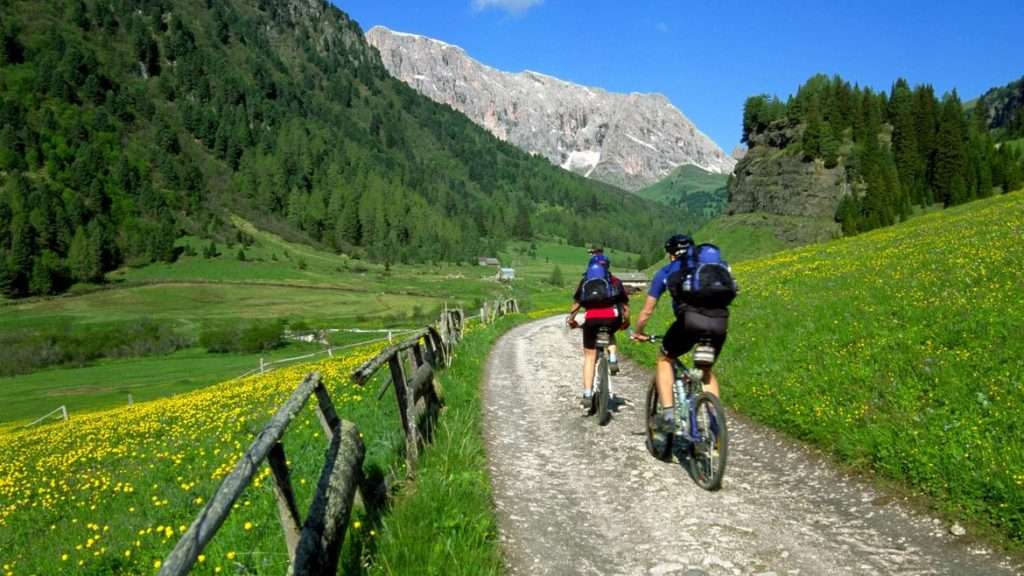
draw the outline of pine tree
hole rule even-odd
[[[33,268],[33,254],[35,250],[35,235],[24,214],[20,213],[15,213],[12,219],[10,230],[10,252],[8,258],[8,276],[7,285],[8,295],[14,297],[25,296],[29,294],[29,283]]]
[[[809,161],[822,156],[822,144],[824,137],[825,128],[819,114],[816,106],[812,101],[808,106],[808,116],[802,138],[802,151],[804,160]]]
[[[532,230],[529,215],[529,210],[525,202],[521,201],[517,203],[514,227],[516,237],[523,240],[529,240],[532,236]]]
[[[918,158],[920,174],[916,185],[915,196],[920,204],[927,206],[937,201],[937,197],[933,188],[934,176],[936,134],[938,125],[937,114],[938,104],[931,86],[923,85],[915,88],[914,95],[914,116],[916,132],[916,141],[918,149]]]
[[[893,86],[889,104],[889,115],[890,123],[893,127],[892,147],[896,170],[898,171],[900,187],[909,197],[919,193],[921,186],[919,185],[921,160],[918,152],[917,135],[917,128],[914,116],[914,101],[913,94],[906,80],[900,78]],[[918,204],[923,203],[923,198],[913,196],[912,201]],[[906,209],[901,208],[901,213]]]
[[[955,91],[944,97],[941,107],[935,149],[935,165],[931,187],[936,193],[937,198],[947,206],[958,204],[968,200],[967,187],[963,177],[967,162],[965,147],[965,129],[961,103]]]
[[[67,263],[72,279],[79,282],[98,282],[102,277],[102,255],[99,250],[98,243],[91,241],[85,228],[80,226],[76,230],[68,252]]]
[[[557,264],[551,274],[548,280],[549,283],[555,286],[563,287],[564,281],[563,274],[561,269]]]

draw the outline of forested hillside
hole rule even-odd
[[[848,234],[888,225],[907,217],[914,206],[928,206],[937,202],[948,206],[1018,188],[1022,181],[1021,157],[1009,147],[996,147],[982,108],[972,115],[965,112],[956,91],[937,98],[931,86],[921,85],[913,88],[902,78],[894,83],[890,94],[856,86],[838,77],[813,76],[787,102],[765,95],[749,98],[744,106],[743,139],[751,151],[737,168],[737,178],[729,188],[734,202],[746,179],[764,186],[764,179],[775,181],[792,174],[793,187],[809,188],[807,195],[821,211],[830,210]],[[805,198],[792,198],[797,210]]]
[[[640,197],[650,199],[671,206],[680,207],[696,218],[701,224],[719,215],[724,210],[727,199],[727,185],[728,175],[708,172],[693,164],[685,164],[676,169],[668,176],[660,181],[637,192]]]
[[[185,233],[214,238],[229,232],[228,215],[233,212],[286,237],[385,262],[465,259],[495,251],[504,239],[559,235],[578,245],[591,240],[636,252],[658,243],[681,219],[681,214],[562,171],[497,140],[449,108],[429,101],[387,74],[356,23],[324,0],[68,0],[48,1],[0,0],[0,290],[12,297],[59,292],[74,282],[97,281],[115,267],[176,259],[175,239]]]

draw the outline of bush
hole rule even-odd
[[[277,348],[283,345],[284,322],[279,320],[272,321],[252,321],[242,324],[205,326],[200,334],[199,343],[211,353],[256,353]]]
[[[0,335],[0,376],[10,376],[30,373],[49,366],[82,366],[103,357],[136,357],[169,354],[193,344],[193,339],[174,330],[173,326],[148,319],[143,319],[115,326],[74,328],[68,323],[37,329],[14,330]]]
[[[563,274],[559,266],[556,265],[551,274],[548,280],[548,283],[559,287],[563,286],[564,282]]]

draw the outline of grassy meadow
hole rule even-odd
[[[109,283],[102,286],[79,286],[71,295],[0,302],[0,330],[13,333],[69,332],[83,339],[141,321],[160,322],[195,342],[204,327],[284,319],[314,328],[399,328],[420,325],[436,318],[437,311],[445,305],[464,306],[471,311],[481,302],[501,296],[517,296],[526,304],[534,295],[567,298],[548,282],[556,264],[566,272],[582,269],[587,257],[585,249],[552,242],[513,243],[499,256],[503,264],[516,266],[518,278],[510,287],[494,281],[495,268],[468,264],[396,265],[387,267],[292,243],[235,217],[234,223],[245,242],[217,243],[218,256],[204,257],[210,242],[188,237],[178,241],[183,253],[176,262],[121,269],[109,275]],[[0,378],[0,427],[10,427],[33,420],[63,404],[74,413],[124,405],[130,392],[136,401],[181,393],[236,376],[257,366],[261,355],[269,361],[316,351],[316,345],[291,343],[282,348],[254,354],[242,353],[209,354],[194,345],[169,354],[131,358],[106,358],[80,365],[59,365],[31,373]],[[375,334],[334,333],[329,338],[334,346],[378,338]],[[612,252],[613,257],[629,260],[633,256]],[[238,259],[238,250],[245,251],[245,260]]]
[[[695,233],[694,237],[697,242],[711,242],[722,248],[723,253],[730,262],[735,262],[763,257],[780,251],[812,243],[826,241],[835,237],[838,233],[835,223],[814,218],[792,217],[759,213],[720,216],[708,223]]]
[[[1024,350],[1020,334],[1024,334],[1024,193],[1018,192],[916,217],[905,223],[850,238],[803,247],[733,266],[742,290],[732,309],[729,338],[719,366],[725,403],[762,422],[816,444],[853,466],[883,474],[935,499],[947,513],[994,527],[1015,542],[1024,543],[1024,385]],[[650,365],[654,351],[649,347],[626,344],[626,352]],[[671,317],[666,302],[649,330],[664,331]]]
[[[355,349],[345,356],[222,383],[170,398],[74,417],[70,421],[21,431],[0,431],[0,449],[10,456],[0,463],[0,562],[5,574],[41,574],[153,573],[268,418],[310,370],[322,372],[341,416],[358,424],[367,449],[366,473],[404,478],[400,426],[392,394],[376,399],[385,369],[363,389],[347,380],[352,370],[378,351],[383,344]],[[501,573],[501,562],[483,449],[479,383],[487,353],[498,336],[525,316],[513,316],[487,327],[470,324],[452,367],[438,376],[446,407],[434,439],[417,469],[416,486],[404,485],[383,518],[372,517],[357,507],[352,518],[343,554],[343,572],[349,574],[457,573],[462,574]],[[287,557],[265,465],[192,571],[197,574],[279,574],[286,570]],[[288,429],[284,441],[300,511],[310,504],[326,445],[311,400]]]
[[[64,404],[73,418],[80,413],[127,404],[130,395],[133,402],[145,401],[186,392],[230,379],[257,368],[261,357],[267,362],[296,356],[320,350],[321,346],[304,343],[293,343],[281,348],[257,354],[211,354],[200,348],[180,350],[168,355],[137,358],[102,359],[88,366],[77,368],[51,368],[25,375],[0,378],[0,392],[4,400],[0,404],[0,429],[11,427],[31,416],[38,417]]]
[[[347,356],[228,382],[169,398],[73,417],[70,421],[22,431],[0,433],[0,447],[7,456],[0,464],[0,561],[6,574],[52,574],[153,573],[210,495],[278,406],[310,370],[319,370],[325,377],[341,417],[354,421],[367,440],[367,469],[389,469],[399,462],[402,442],[394,403],[375,401],[376,383],[361,389],[348,382],[349,372],[380,349],[376,346],[353,351]],[[282,573],[288,562],[268,476],[270,470],[264,466],[196,567],[194,573]],[[309,508],[326,444],[311,401],[289,428],[284,440],[300,509]],[[358,565],[361,552],[356,550],[354,563]]]

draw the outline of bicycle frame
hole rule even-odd
[[[676,435],[683,436],[694,445],[703,441],[697,422],[697,406],[696,399],[703,391],[703,370],[699,368],[690,369],[680,360],[677,358],[673,360],[673,405],[676,412]],[[686,401],[686,413],[682,414],[679,408],[681,399]]]
[[[705,441],[697,425],[697,398],[704,390],[703,385],[704,369],[698,367],[690,368],[678,357],[672,359],[673,377],[673,408],[675,412],[675,435],[686,439],[692,444],[698,444]],[[700,353],[700,348],[709,346],[709,342],[703,339],[697,342],[696,354]],[[685,414],[680,408],[681,399],[686,401]],[[656,343],[660,338],[652,337],[648,343]],[[715,358],[712,350],[711,362]],[[702,354],[709,354],[706,350]]]

